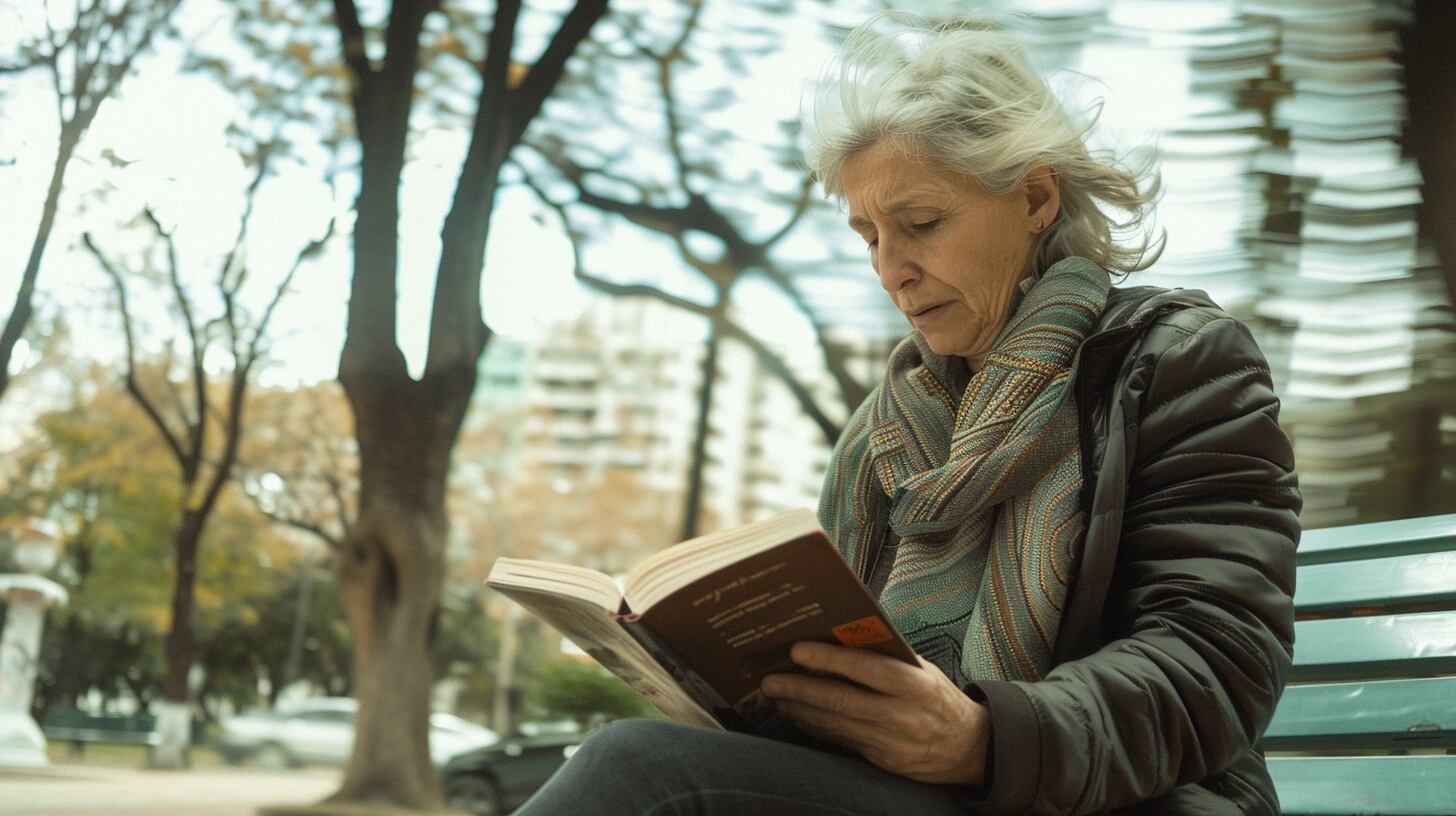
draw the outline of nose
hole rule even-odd
[[[898,241],[888,241],[882,236],[875,252],[874,265],[883,289],[892,295],[909,285],[919,278],[921,271],[913,255],[904,244]]]

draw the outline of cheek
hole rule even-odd
[[[967,241],[957,249],[952,260],[957,287],[969,302],[980,305],[993,306],[1006,297],[1008,292],[1015,288],[1023,258],[1013,243],[1005,241]]]

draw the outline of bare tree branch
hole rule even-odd
[[[774,246],[794,229],[808,210],[812,200],[815,182],[812,176],[806,175],[801,183],[800,194],[789,217],[777,231],[763,241],[762,245],[766,250]]]
[[[333,0],[335,23],[340,35],[341,45],[345,63],[351,75],[351,84],[357,112],[359,97],[375,72],[368,58],[364,31],[359,19],[357,7],[354,0]]]
[[[137,376],[135,336],[123,277],[97,246],[89,232],[82,235],[83,243],[96,259],[103,270],[110,278],[117,292],[125,337],[127,365],[126,388],[132,394],[163,438],[179,464],[188,460],[180,441],[167,424],[155,405],[141,389]]]
[[[177,416],[186,418],[189,413],[188,403],[181,390],[178,381],[170,375],[176,363],[176,347],[174,338],[168,338],[164,345],[160,378]]]
[[[332,551],[336,552],[342,549],[343,541],[345,536],[336,536],[317,524],[304,519],[268,510],[259,502],[255,499],[254,504],[263,515],[276,523],[315,535],[327,545]]]
[[[724,318],[719,321],[725,335],[743,343],[755,356],[758,361],[789,390],[801,407],[820,429],[826,440],[832,444],[842,432],[842,427],[827,416],[819,406],[817,399],[779,356],[761,340],[732,320]],[[591,275],[578,270],[577,279],[598,291],[617,297],[646,297],[709,318],[713,316],[713,308],[670,294],[650,285],[640,284],[622,284]]]
[[[700,303],[668,293],[658,288],[645,284],[623,284],[592,275],[584,269],[576,235],[570,224],[569,216],[564,206],[546,196],[544,192],[522,168],[525,185],[545,204],[556,212],[569,238],[573,253],[575,278],[600,292],[619,297],[646,297],[713,320],[716,310],[714,306]],[[814,395],[775,352],[759,339],[733,321],[719,314],[718,318],[726,335],[746,345],[764,367],[787,387],[805,412],[818,426],[828,442],[833,445],[843,428],[825,414]]]
[[[98,113],[101,103],[112,95],[139,55],[149,47],[152,38],[180,4],[180,0],[166,0],[150,6],[151,18],[142,26],[138,39],[126,48],[118,61],[105,63],[107,46],[114,35],[124,27],[124,17],[145,12],[135,10],[129,1],[120,14],[107,19],[112,25],[105,31],[103,45],[95,51],[95,60],[82,61],[83,49],[78,46],[76,53],[78,67],[77,82],[73,85],[72,96],[75,102],[73,117],[85,129]],[[92,91],[90,81],[92,73],[104,64],[108,73],[99,88]]]
[[[17,63],[10,63],[0,64],[0,75],[16,73],[22,73],[48,64],[45,58],[37,57]]]
[[[664,104],[664,116],[668,134],[668,145],[675,164],[678,186],[688,190],[688,168],[681,141],[682,131],[676,107],[676,96],[673,91],[672,72],[675,63],[683,58],[688,40],[696,28],[703,6],[702,0],[689,0],[690,11],[679,37],[666,52],[660,55],[653,54],[652,58],[657,67],[659,92]]]
[[[307,244],[297,255],[289,270],[273,294],[259,320],[245,357],[249,367],[258,359],[260,342],[265,333],[275,309],[288,289],[300,266],[307,260],[319,256],[335,231],[335,219],[331,217],[323,235]]]
[[[612,281],[586,272],[578,268],[575,278],[595,290],[616,297],[646,297],[702,317],[711,317],[714,307],[672,294],[650,284],[636,283],[629,284]]]
[[[481,115],[487,112],[498,112],[498,106],[504,107],[509,93],[508,80],[517,23],[521,5],[520,0],[501,0],[497,5],[487,43],[487,51],[480,69],[482,86],[479,98],[475,126],[477,132],[481,127]]]
[[[584,175],[598,174],[564,158],[537,150],[538,155],[557,168],[575,189],[580,203],[601,211],[622,216],[633,223],[677,239],[682,248],[681,238],[690,228],[705,232],[723,241],[728,250],[727,262],[732,269],[755,269],[784,293],[810,322],[823,352],[826,366],[848,405],[856,406],[868,395],[868,389],[849,372],[846,361],[827,337],[827,329],[803,294],[784,271],[770,259],[769,249],[796,226],[812,201],[812,180],[805,181],[793,212],[783,225],[767,241],[756,243],[746,238],[736,226],[704,196],[689,192],[688,204],[678,207],[661,207],[642,202],[629,202],[596,193],[584,186]],[[684,258],[692,261],[693,256],[689,254]]]
[[[607,9],[607,0],[579,0],[570,13],[566,15],[550,43],[517,89],[510,117],[510,129],[505,135],[505,146],[516,145],[564,73],[565,64]]]
[[[225,298],[229,298],[241,288],[243,281],[241,277],[232,274],[243,247],[254,210],[257,193],[269,171],[271,159],[276,146],[275,142],[266,142],[261,145],[255,158],[257,165],[257,171],[244,193],[244,207],[234,239],[219,268],[218,287]]]
[[[207,428],[205,417],[207,400],[204,361],[207,343],[200,333],[193,311],[192,303],[182,283],[173,235],[163,228],[150,207],[143,209],[144,218],[149,222],[163,243],[166,250],[169,280],[184,322],[184,327],[191,345],[191,361],[194,408],[191,416],[184,415],[184,421],[189,431],[189,446],[195,459],[205,447]],[[195,460],[190,466],[184,462],[184,471],[189,473],[189,483],[196,472],[188,469],[197,467]]]

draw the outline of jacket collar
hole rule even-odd
[[[1191,289],[1168,289],[1151,286],[1126,287],[1112,287],[1109,292],[1108,300],[1095,333],[1118,331],[1144,323],[1157,313],[1171,307],[1198,306],[1217,307],[1203,290]]]

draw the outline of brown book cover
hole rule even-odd
[[[787,654],[797,641],[817,641],[873,650],[915,664],[915,653],[890,624],[882,609],[835,549],[809,510],[787,512],[762,522],[694,539],[659,553],[632,571],[620,596],[611,578],[575,567],[505,559],[499,559],[486,583],[525,605],[564,634],[673,719],[740,730],[772,731],[771,713],[757,689],[767,673],[798,670]]]

